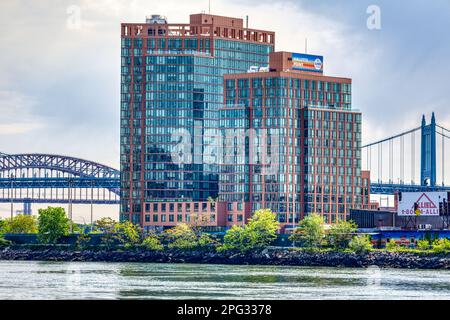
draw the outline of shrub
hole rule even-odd
[[[145,249],[153,251],[159,251],[164,249],[164,246],[162,245],[160,240],[158,236],[156,235],[150,235],[143,240],[142,245]]]
[[[429,250],[431,248],[430,241],[425,239],[423,240],[419,240],[417,243],[417,249],[424,251]]]
[[[5,220],[0,219],[0,235],[6,233],[7,227],[7,221]]]
[[[216,246],[217,244],[217,240],[209,234],[204,233],[200,235],[200,236],[198,239],[198,246],[203,247],[212,246]]]
[[[76,246],[80,248],[82,248],[86,246],[91,240],[91,236],[87,234],[83,233],[82,233],[78,235],[77,238]]]
[[[325,231],[324,226],[324,222],[323,217],[317,214],[313,214],[306,217],[299,223],[299,228],[295,230],[293,234],[290,238],[291,240],[296,241],[300,240],[303,246],[307,248],[316,248],[322,246],[324,239]]]
[[[328,233],[328,237],[329,243],[333,248],[338,249],[342,249],[347,248],[349,244],[353,237],[353,235],[357,230],[357,226],[355,222],[351,221],[340,221],[336,224],[332,225]]]
[[[368,252],[372,250],[373,246],[371,242],[370,237],[366,235],[367,236],[354,236],[348,245],[349,249],[358,254],[360,254]]]
[[[0,236],[0,247],[6,247],[12,244],[12,242],[5,239],[3,238],[5,237]]]
[[[399,249],[400,249],[400,247],[396,242],[394,239],[391,239],[386,245],[386,249],[389,251],[395,251]]]
[[[438,253],[450,251],[450,240],[445,238],[441,239],[438,239],[433,242],[432,247],[433,250]]]

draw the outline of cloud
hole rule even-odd
[[[160,14],[167,16],[169,23],[187,23],[190,14],[208,10],[208,0],[183,1],[179,0],[46,0],[34,1],[0,1],[1,40],[0,79],[0,137],[8,135],[8,139],[0,139],[0,150],[7,152],[46,152],[76,156],[119,167],[119,143],[120,121],[119,107],[120,77],[120,22],[144,22],[147,15]],[[413,128],[420,124],[422,113],[436,112],[438,121],[450,129],[448,86],[450,43],[445,37],[445,30],[450,30],[450,1],[436,0],[432,2],[377,0],[381,10],[382,30],[372,32],[366,28],[367,6],[375,3],[371,0],[302,1],[263,0],[211,0],[212,13],[243,18],[248,14],[251,28],[276,31],[276,50],[304,51],[305,38],[308,38],[308,52],[325,55],[325,72],[330,75],[353,78],[353,107],[364,112],[363,144]],[[71,30],[67,24],[72,15],[68,11],[69,6],[78,6],[80,10],[81,28]]]
[[[13,135],[29,133],[37,129],[43,128],[45,125],[39,116],[33,114],[33,108],[37,103],[35,98],[24,95],[18,92],[10,91],[0,91],[0,114],[2,115],[0,119],[0,136],[9,135]]]

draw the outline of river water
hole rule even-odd
[[[126,263],[47,262],[0,261],[0,299],[251,299],[409,299],[450,299],[450,271],[440,270],[416,270],[382,269],[371,267],[367,269],[253,266],[205,265],[181,264]]]

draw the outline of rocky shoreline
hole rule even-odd
[[[372,252],[360,255],[352,253],[332,252],[317,252],[295,251],[284,249],[267,249],[246,254],[238,253],[219,253],[215,252],[170,250],[164,251],[150,251],[142,249],[124,250],[86,250],[43,248],[37,249],[11,247],[0,249],[0,260],[38,261],[95,262],[135,262],[158,263],[191,263],[214,264],[251,265],[275,265],[298,266],[333,267],[363,268],[371,266],[378,266],[384,268],[431,269],[450,269],[450,258],[448,254],[438,255],[390,252]]]

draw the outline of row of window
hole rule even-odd
[[[286,91],[288,86],[294,89],[299,89],[330,92],[330,91],[337,92],[351,93],[351,83],[339,83],[317,80],[302,79],[286,77],[270,77],[268,78],[237,79],[226,79],[226,89],[246,89],[250,88],[250,82],[253,90],[260,88],[273,89],[278,88]]]

